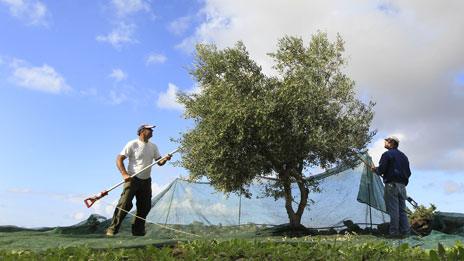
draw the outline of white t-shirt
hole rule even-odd
[[[156,159],[161,157],[158,149],[156,145],[150,142],[146,143],[137,139],[127,142],[124,148],[120,153],[120,155],[125,155],[129,162],[127,169],[129,175],[132,175],[149,165]],[[141,179],[146,179],[150,178],[151,172],[151,167],[136,176]]]

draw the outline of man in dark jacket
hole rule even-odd
[[[407,216],[405,199],[407,199],[406,187],[408,183],[411,173],[409,165],[409,161],[406,155],[398,149],[399,143],[399,139],[393,135],[385,139],[385,147],[388,151],[384,152],[381,157],[378,168],[372,167],[374,172],[382,177],[385,184],[385,189],[384,198],[386,205],[387,211],[390,217],[390,225],[389,232],[392,237],[401,237],[409,235],[410,231],[410,227]]]

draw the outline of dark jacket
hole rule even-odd
[[[409,161],[406,155],[397,149],[390,149],[382,154],[379,164],[379,166],[376,170],[377,174],[382,176],[385,184],[386,183],[394,182],[401,183],[407,186],[411,173],[409,165]]]

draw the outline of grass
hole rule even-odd
[[[151,245],[134,248],[116,248],[110,247],[103,249],[96,249],[85,246],[52,248],[42,251],[20,250],[0,250],[0,260],[261,260],[387,260],[464,260],[464,245],[460,243],[448,248],[438,245],[437,249],[427,250],[405,244],[392,245],[385,240],[361,242],[355,236],[351,238],[334,238],[330,239],[318,237],[307,237],[306,239],[294,241],[283,238],[254,239],[210,240],[198,240],[182,242],[168,246],[158,247]]]
[[[425,238],[413,237],[406,240],[390,240],[371,235],[359,235],[355,234],[293,237],[278,235],[284,227],[271,228],[257,225],[249,225],[237,227],[223,226],[209,226],[198,223],[183,226],[179,225],[169,227],[197,235],[180,234],[172,230],[163,229],[153,224],[147,224],[147,236],[134,238],[126,227],[114,237],[108,238],[102,234],[107,225],[97,226],[78,226],[40,230],[31,230],[5,229],[0,231],[0,261],[7,260],[261,260],[408,260],[464,260],[464,251],[463,244],[455,239],[463,240],[463,237],[455,237],[437,232]]]

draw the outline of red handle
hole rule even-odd
[[[88,198],[84,200],[84,202],[87,207],[88,208],[89,208],[93,205],[96,200],[97,199],[92,198]]]
[[[84,200],[84,202],[88,209],[89,208],[96,202],[96,201],[105,196],[108,194],[108,191],[104,191],[100,193],[101,194],[96,195],[93,197],[88,198]]]

